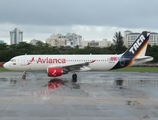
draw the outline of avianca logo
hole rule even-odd
[[[56,76],[56,70],[53,70],[55,71],[51,74],[54,76]]]
[[[38,64],[41,64],[39,63],[44,64],[53,64],[51,63],[61,64],[66,63],[66,59],[62,58],[47,58],[49,57],[43,58],[39,57],[36,62],[36,60],[34,60],[34,57],[32,57],[32,59],[26,64],[29,65],[34,61]]]
[[[32,59],[26,64],[29,65],[34,61],[34,57],[32,57]]]
[[[92,60],[91,63],[93,63],[97,60]]]
[[[56,63],[61,64],[62,63],[66,63],[66,59],[62,58],[47,58],[49,57],[45,58],[41,58],[39,57],[37,61],[37,63],[48,63],[46,64]]]
[[[144,42],[145,38],[142,34],[139,38],[133,45],[130,49],[129,52],[132,52],[133,55],[139,48],[143,42]]]

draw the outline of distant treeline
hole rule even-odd
[[[37,42],[36,45],[33,45],[25,42],[21,42],[18,44],[9,45],[5,44],[0,44],[0,60],[1,62],[5,62],[9,60],[13,57],[18,55],[31,54],[118,54],[122,53],[127,49],[123,44],[123,37],[121,34],[121,32],[116,32],[114,36],[113,43],[115,43],[111,45],[111,46],[103,48],[95,47],[90,47],[88,46],[82,49],[81,49],[77,46],[73,48],[68,46],[62,46],[58,47],[50,46],[49,44],[40,42]],[[149,45],[148,44],[146,55],[153,56],[154,58],[153,63],[157,63],[158,61],[158,46],[156,45],[153,46]]]
[[[22,42],[16,45],[14,44],[15,45],[0,44],[0,61],[1,61],[5,62],[9,60],[13,57],[18,55],[31,54],[119,54],[124,52],[127,48],[124,46],[120,46],[119,50],[115,45],[112,45],[108,47],[102,48],[90,47],[88,46],[82,49],[78,49],[80,48],[77,46],[74,48],[68,46],[54,47],[53,47],[46,43],[40,43],[40,42],[35,45],[33,45],[28,43]],[[154,57],[154,60],[151,62],[157,63],[158,61],[158,46],[152,46],[148,45],[147,50],[146,56],[147,55],[149,55]]]
[[[62,46],[58,47],[50,46],[49,44],[45,43],[39,42],[35,45],[30,44],[25,42],[20,42],[20,43],[16,45],[17,44],[10,45],[4,44],[0,44],[0,61],[3,62],[1,61],[5,62],[9,60],[13,57],[18,55],[31,54],[114,54],[123,52],[127,49],[126,48],[122,48],[122,49],[123,50],[115,52],[114,47],[112,44],[110,47],[104,48],[84,47],[86,48],[81,49],[77,46],[74,48],[67,46]]]

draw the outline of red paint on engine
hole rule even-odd
[[[51,77],[55,77],[63,75],[62,74],[62,68],[48,68],[47,71],[48,76]]]

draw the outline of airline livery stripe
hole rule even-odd
[[[148,39],[147,42],[146,40],[143,46],[142,46],[138,52],[134,57],[135,59],[137,57],[144,48],[148,43]]]
[[[143,44],[139,51],[135,54],[133,58],[136,58],[141,52],[148,43],[148,41],[149,37],[144,43],[144,46]],[[132,63],[132,58],[130,61],[126,66],[126,67],[131,65]]]

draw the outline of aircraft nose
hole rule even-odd
[[[9,64],[7,63],[6,63],[2,66],[7,69],[9,68]]]

